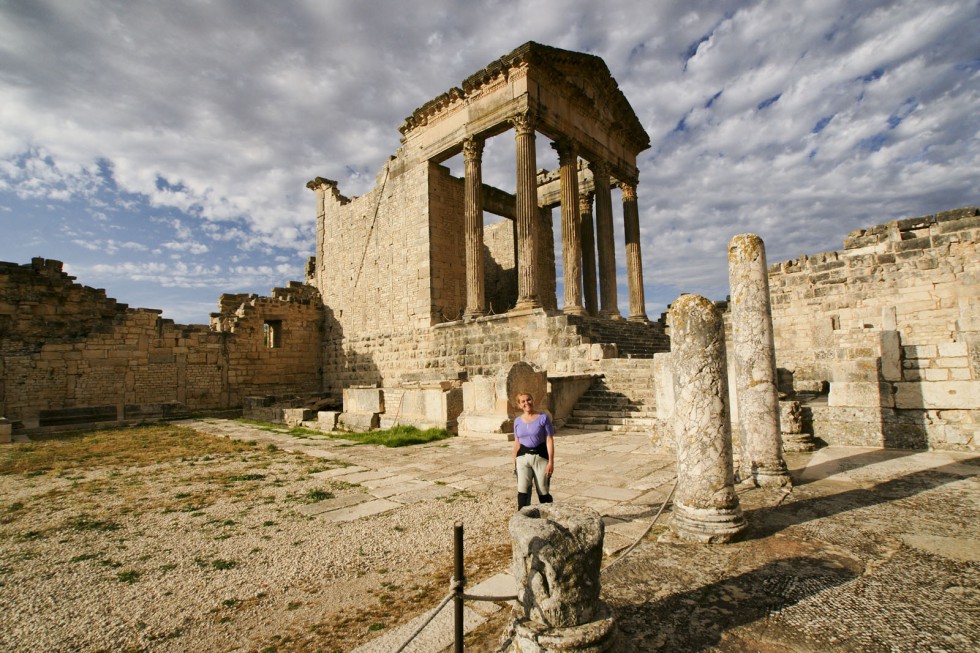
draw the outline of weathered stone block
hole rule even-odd
[[[289,408],[283,410],[283,419],[286,425],[291,426],[300,426],[305,421],[309,421],[314,419],[316,415],[316,411],[304,408]]]
[[[916,383],[896,383],[895,407],[903,409],[976,409],[980,404],[980,381],[965,381],[926,382]]]
[[[338,418],[341,412],[335,411],[318,411],[317,414],[318,429],[326,431],[331,431],[336,430]]]
[[[368,431],[379,428],[380,422],[380,417],[378,413],[351,413],[345,412],[340,414],[337,425],[346,430],[356,432],[361,432]]]
[[[347,388],[343,390],[343,404],[345,413],[380,413],[385,412],[383,391],[379,388]]]
[[[0,417],[0,444],[11,442],[12,434],[12,425],[11,421],[3,417]]]
[[[893,387],[891,383],[868,382],[841,382],[835,381],[830,384],[830,391],[828,399],[828,406],[875,407],[895,407],[895,400]]]

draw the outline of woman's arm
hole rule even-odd
[[[546,474],[548,477],[552,477],[554,466],[554,439],[553,435],[548,435],[546,442],[547,449],[548,453],[548,464],[546,468]]]

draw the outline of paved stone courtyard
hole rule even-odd
[[[741,541],[729,545],[701,546],[664,538],[670,509],[627,557],[603,573],[603,595],[617,611],[625,650],[820,651],[974,651],[980,643],[980,496],[977,479],[980,457],[969,453],[889,451],[830,446],[813,454],[788,454],[796,485],[792,491],[739,488],[739,496],[750,527]],[[236,422],[184,422],[206,432],[270,441],[309,455],[346,460],[354,466],[327,472],[334,479],[359,483],[366,491],[337,505],[318,503],[315,516],[326,521],[342,521],[385,512],[424,498],[461,490],[514,493],[507,442],[455,437],[439,447],[388,449],[260,432]],[[557,435],[554,500],[591,506],[606,517],[606,565],[646,530],[674,483],[674,458],[652,448],[643,435],[567,432]],[[468,606],[467,629],[501,630],[507,613],[491,603]],[[446,613],[407,650],[435,651],[450,644]],[[509,590],[508,560],[500,560],[500,573],[469,593],[503,594]],[[412,629],[412,622],[363,647],[364,652],[394,649]],[[486,631],[468,650],[494,650],[498,638]]]

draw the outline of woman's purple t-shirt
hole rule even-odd
[[[549,435],[554,435],[554,428],[550,418],[546,413],[539,413],[537,417],[530,423],[524,421],[523,416],[517,416],[514,421],[514,433],[517,440],[523,445],[528,448],[534,448],[544,443]]]

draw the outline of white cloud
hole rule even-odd
[[[303,185],[316,175],[338,179],[346,196],[365,194],[399,141],[398,125],[416,108],[528,39],[602,56],[654,141],[640,157],[640,200],[646,280],[659,288],[724,290],[726,240],[734,233],[754,231],[766,238],[771,260],[838,246],[844,234],[857,227],[976,201],[980,89],[975,38],[980,22],[973,0],[903,1],[862,0],[609,2],[574,0],[456,2],[431,0],[418,12],[380,1],[251,3],[174,1],[166,3],[37,0],[0,6],[0,194],[26,201],[50,200],[68,216],[92,209],[86,221],[65,217],[65,228],[52,230],[79,248],[120,256],[133,250],[151,258],[175,253],[178,263],[134,260],[132,272],[148,283],[233,290],[254,282],[264,288],[298,277],[314,243],[313,196]],[[487,143],[484,180],[513,191],[513,137],[507,133]],[[149,205],[150,222],[143,228],[135,214]],[[552,155],[542,136],[537,151],[542,162]],[[86,270],[109,277],[111,266]],[[278,258],[295,254],[294,266]]]

